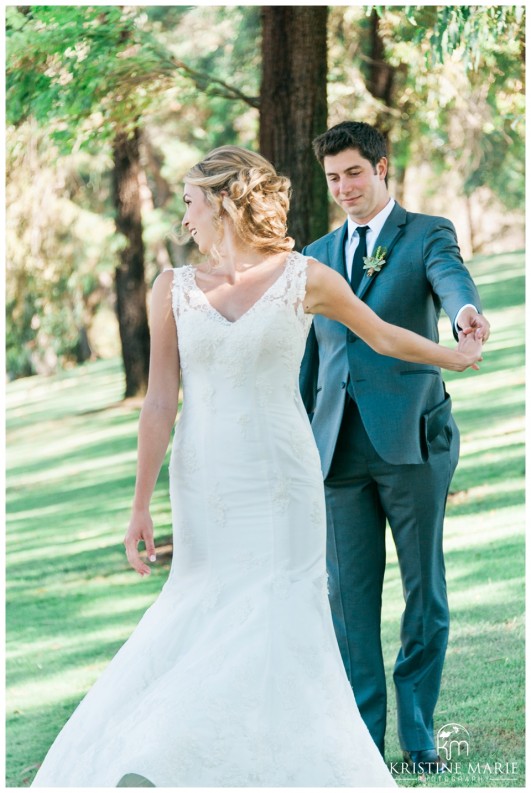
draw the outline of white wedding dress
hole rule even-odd
[[[175,269],[172,293],[184,392],[184,407],[176,428],[170,465],[170,482],[174,535],[173,565],[161,594],[74,713],[54,743],[33,783],[38,786],[115,787],[125,774],[140,774],[157,787],[347,787],[396,786],[359,715],[336,642],[326,590],[324,495],[318,454],[298,389],[299,368],[312,318],[303,312],[307,258],[291,252],[281,276],[243,316],[232,323],[214,309],[196,283],[192,266]]]

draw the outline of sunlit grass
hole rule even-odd
[[[6,761],[8,786],[28,786],[50,743],[83,695],[127,637],[160,590],[167,575],[169,557],[162,555],[151,577],[141,580],[128,568],[122,545],[134,483],[138,403],[121,401],[123,381],[119,363],[105,361],[80,367],[55,378],[34,377],[9,384],[7,391],[8,462],[7,597],[8,734]],[[518,775],[505,778],[484,773],[475,779],[453,776],[427,780],[427,786],[524,786],[524,637],[523,604],[524,569],[523,532],[524,462],[523,255],[518,253],[476,259],[470,264],[494,330],[480,371],[446,375],[461,433],[461,461],[452,485],[445,531],[445,550],[452,625],[442,690],[436,715],[436,729],[452,720],[466,726],[471,735],[471,753],[475,762],[518,762]],[[403,590],[392,542],[389,538],[383,621],[384,650],[389,679],[388,761],[400,762],[391,672],[398,645]],[[171,530],[167,472],[164,467],[152,502],[158,541],[167,543]],[[443,342],[452,344],[448,320],[440,321]],[[405,786],[418,785],[420,780],[402,775],[398,782]]]

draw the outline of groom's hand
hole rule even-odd
[[[479,314],[471,305],[470,307],[466,307],[459,313],[458,320],[458,324],[461,330],[468,334],[471,330],[478,331],[475,338],[480,338],[484,344],[488,340],[490,333],[490,324],[483,314]]]
[[[141,558],[137,547],[142,540],[145,544],[145,548],[149,561],[155,562],[156,558],[154,540],[153,523],[150,515],[149,510],[143,510],[133,509],[129,525],[124,540],[127,558],[131,566],[142,576],[149,575],[151,571],[150,568]]]
[[[482,361],[481,353],[483,344],[480,334],[480,330],[475,330],[469,328],[465,331],[460,330],[458,336],[459,340],[457,350],[467,356],[472,356],[472,360],[465,368],[469,367],[475,370],[479,370],[478,361]],[[465,369],[459,369],[459,371],[463,371]]]

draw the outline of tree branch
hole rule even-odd
[[[194,69],[189,66],[185,63],[171,56],[170,62],[173,66],[189,75],[199,89],[207,91],[210,85],[217,85],[219,90],[215,91],[215,95],[230,99],[236,99],[244,102],[254,108],[260,108],[260,101],[259,97],[250,97],[246,95],[238,89],[211,75]]]

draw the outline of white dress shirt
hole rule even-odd
[[[369,228],[366,235],[367,249],[367,256],[372,256],[376,241],[395,204],[395,200],[391,197],[388,202],[382,210],[367,223],[363,224],[357,224],[349,217],[347,218],[348,228],[347,237],[345,243],[345,258],[347,274],[349,281],[351,277],[353,258],[360,239],[357,229],[359,225],[368,226]],[[459,321],[460,314],[467,308],[472,307],[477,312],[477,308],[471,304],[465,304],[459,311],[456,316],[454,324],[456,332],[460,330]]]
[[[391,212],[395,204],[394,198],[390,198],[385,207],[374,217],[368,223],[362,224],[357,224],[348,216],[348,232],[345,244],[345,259],[348,278],[350,282],[352,270],[352,265],[354,253],[359,243],[359,235],[356,228],[360,225],[369,227],[366,237],[367,247],[367,256],[372,256],[376,240]]]

